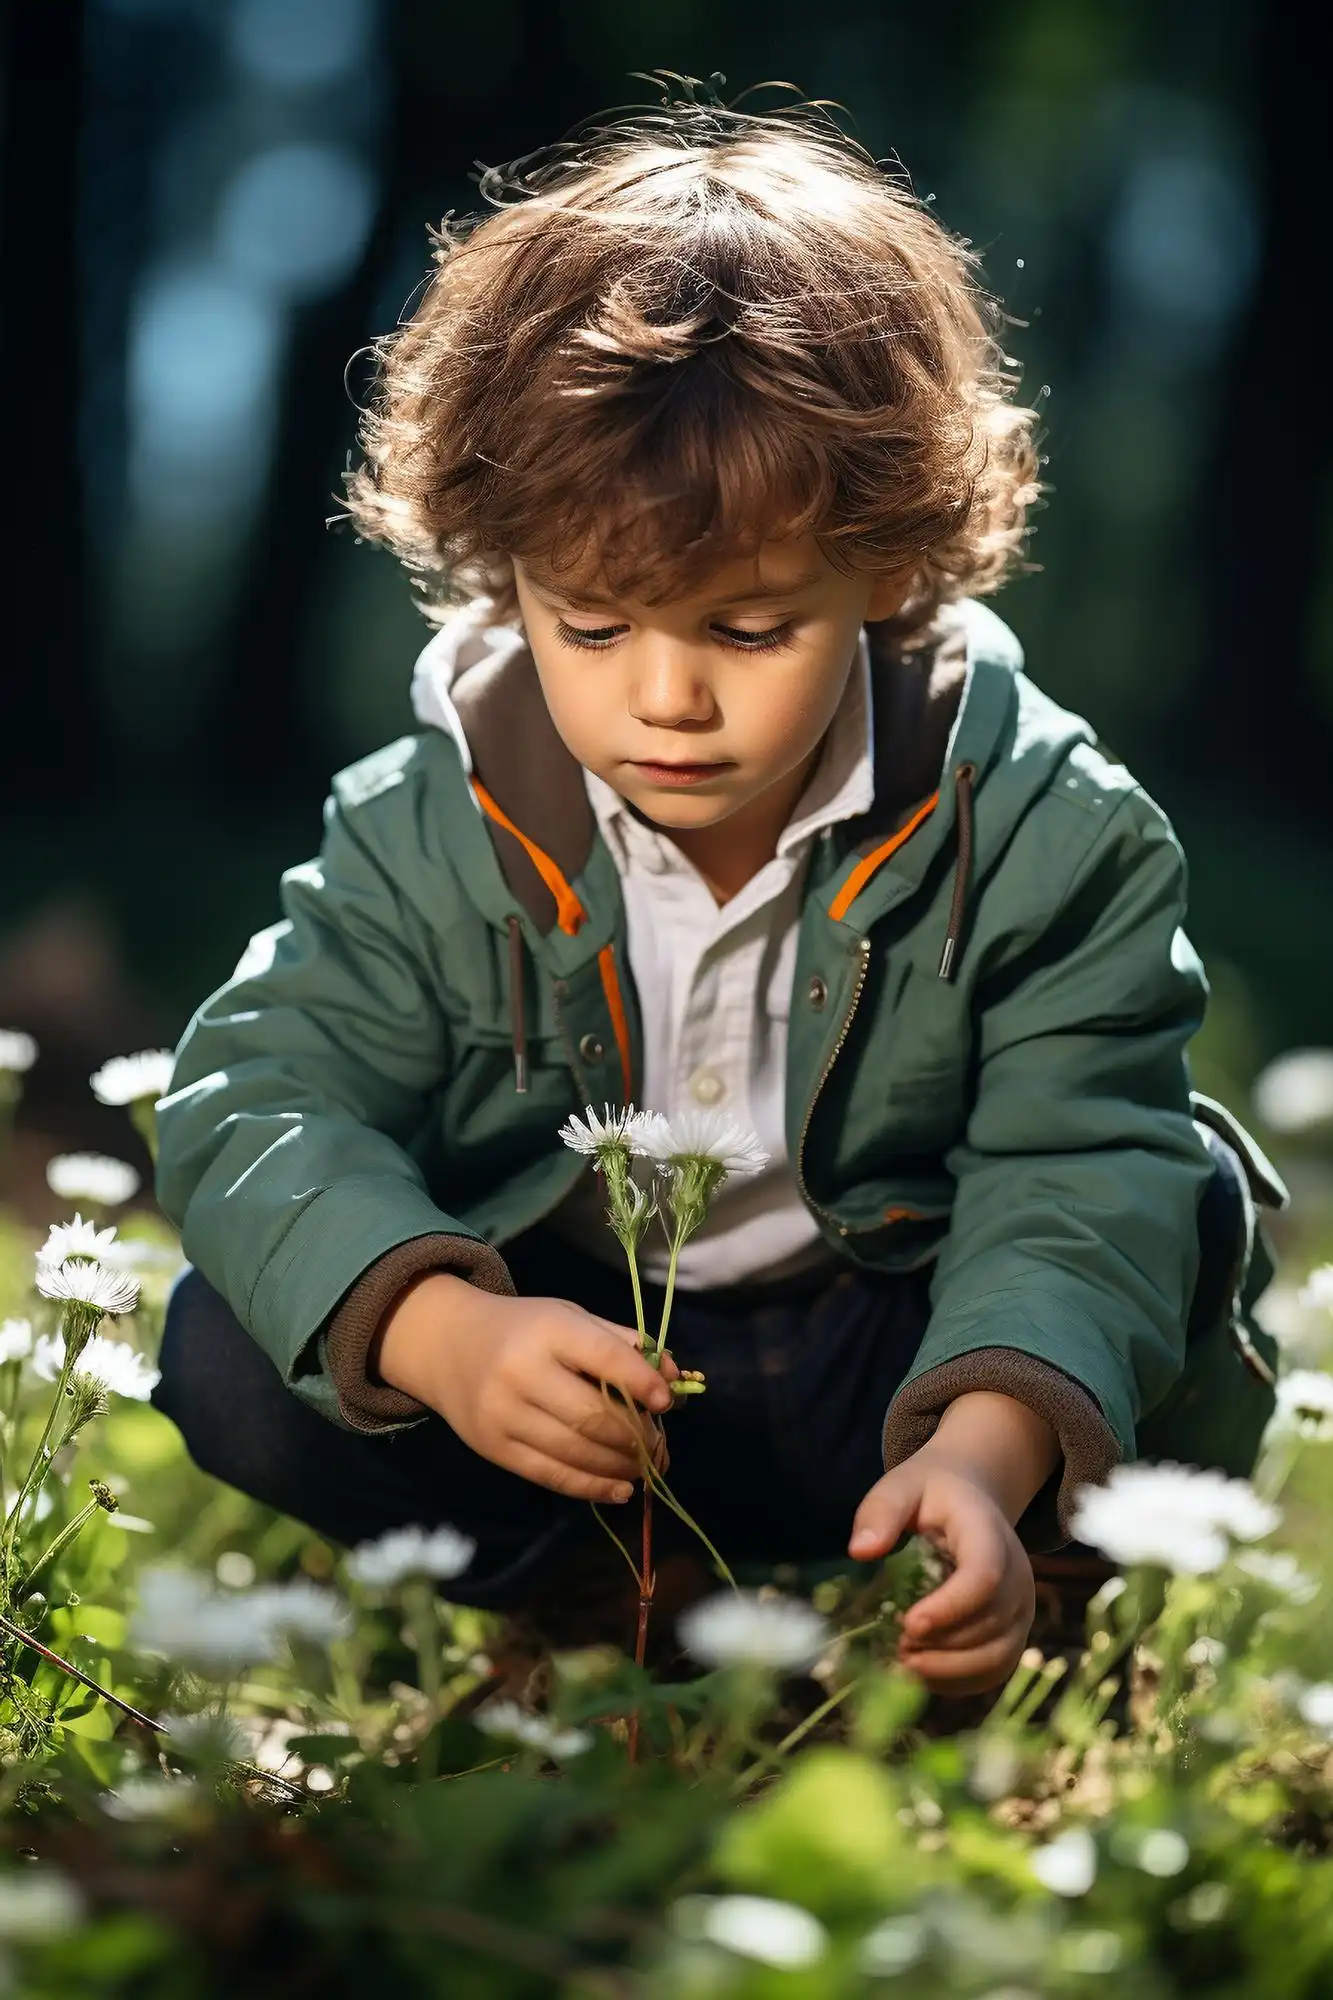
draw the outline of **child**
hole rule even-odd
[[[410,320],[383,344],[381,388],[349,487],[352,519],[414,571],[439,625],[413,682],[419,730],[336,779],[321,858],[286,874],[283,923],[262,934],[188,1028],[161,1121],[160,1195],[195,1266],[172,1299],[158,1396],[203,1466],[346,1544],[406,1523],[456,1522],[479,1546],[450,1595],[485,1606],[530,1604],[599,1532],[586,1502],[626,1502],[638,1463],[598,1384],[632,1398],[659,1463],[668,1387],[635,1349],[628,1284],[587,1167],[556,1136],[570,1113],[605,1102],[730,1111],[771,1156],[765,1172],[728,1183],[682,1261],[671,1348],[708,1386],[669,1426],[673,1488],[730,1560],[877,1559],[913,1529],[933,1537],[954,1568],[907,1619],[902,1655],[933,1686],[960,1694],[1002,1681],[1026,1641],[1035,1599],[1029,1554],[1067,1541],[1073,1494],[1139,1452],[1247,1469],[1271,1402],[1271,1370],[1248,1324],[1255,1196],[1284,1198],[1246,1134],[1190,1091],[1184,1051],[1204,1012],[1204,974],[1184,932],[1185,864],[1165,817],[1079,720],[1039,693],[1007,628],[978,602],[1016,566],[1036,485],[1031,412],[1018,408],[969,255],[902,186],[809,104],[761,117],[674,102],[603,124],[483,182],[496,212],[439,239],[437,275]]]

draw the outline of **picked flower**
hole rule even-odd
[[[558,1131],[559,1138],[569,1149],[600,1161],[606,1151],[623,1151],[627,1154],[633,1150],[629,1134],[638,1126],[643,1114],[636,1113],[632,1104],[614,1110],[606,1103],[601,1118],[589,1107],[584,1118],[574,1115]]]
[[[31,1035],[18,1030],[0,1029],[0,1071],[16,1075],[25,1074],[35,1063],[38,1053],[38,1045]]]
[[[92,1221],[85,1221],[77,1212],[71,1224],[52,1224],[45,1242],[37,1253],[39,1262],[58,1264],[70,1258],[81,1258],[93,1261],[105,1259],[116,1238],[115,1225],[99,1230]]]
[[[128,1343],[94,1335],[81,1347],[76,1360],[76,1372],[93,1380],[104,1389],[132,1400],[147,1401],[160,1376],[160,1371]],[[65,1363],[66,1347],[64,1336],[58,1333],[54,1336],[39,1336],[31,1363],[33,1372],[39,1379],[51,1382],[58,1380]]]
[[[727,1175],[756,1173],[768,1164],[769,1156],[752,1133],[747,1133],[732,1114],[716,1110],[689,1108],[672,1121],[659,1113],[643,1113],[635,1123],[630,1139],[635,1152],[660,1166],[705,1164],[717,1171],[717,1186]]]
[[[448,1524],[429,1531],[416,1525],[390,1530],[377,1539],[360,1543],[346,1558],[347,1573],[354,1581],[374,1587],[390,1588],[410,1577],[426,1576],[445,1581],[458,1577],[468,1566],[476,1550],[476,1541]]]
[[[138,1303],[140,1287],[138,1281],[128,1273],[112,1270],[99,1263],[77,1259],[66,1259],[58,1264],[38,1260],[36,1286],[41,1295],[56,1302],[83,1305],[99,1315],[118,1317],[134,1311]]]
[[[745,1663],[778,1671],[794,1671],[812,1666],[826,1646],[832,1633],[827,1620],[803,1600],[740,1591],[712,1595],[687,1609],[676,1623],[681,1642],[694,1657],[713,1668]]]
[[[154,1049],[109,1059],[89,1079],[94,1095],[106,1106],[125,1107],[145,1099],[155,1101],[169,1091],[175,1060],[173,1052],[165,1049]]]
[[[477,1727],[486,1733],[510,1738],[540,1751],[553,1761],[562,1762],[585,1752],[592,1747],[594,1739],[590,1732],[575,1728],[560,1729],[541,1716],[530,1714],[512,1700],[490,1702],[473,1717]]]
[[[1277,1382],[1274,1421],[1278,1426],[1298,1430],[1303,1436],[1317,1440],[1326,1440],[1333,1435],[1333,1375],[1316,1369],[1295,1369],[1280,1375]]]
[[[94,1154],[68,1154],[54,1156],[47,1164],[46,1177],[48,1186],[60,1199],[73,1201],[86,1200],[107,1207],[119,1206],[130,1200],[140,1187],[140,1177],[133,1165],[109,1156]]]
[[[0,1325],[0,1364],[26,1359],[33,1353],[34,1337],[32,1324],[28,1319],[6,1318]]]
[[[1279,1510],[1261,1498],[1247,1481],[1227,1478],[1219,1472],[1174,1464],[1137,1462],[1115,1466],[1106,1484],[1081,1488],[1070,1527],[1073,1538],[1090,1544],[1120,1565],[1154,1564],[1180,1576],[1214,1573],[1227,1558],[1232,1541],[1251,1542],[1268,1535],[1282,1520]]]

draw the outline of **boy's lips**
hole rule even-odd
[[[693,762],[663,762],[632,760],[631,767],[653,783],[668,786],[684,786],[704,781],[734,767],[732,760],[719,760],[703,763]]]

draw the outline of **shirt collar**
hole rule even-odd
[[[790,820],[778,839],[777,852],[781,857],[826,828],[869,811],[874,799],[873,698],[868,642],[864,629],[859,639],[856,660],[824,741],[823,751]],[[598,776],[585,768],[585,787],[600,829],[616,853],[623,851],[624,839],[647,831],[631,813],[624,798]]]

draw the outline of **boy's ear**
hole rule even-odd
[[[876,577],[873,582],[865,614],[865,622],[876,622],[893,617],[903,607],[917,580],[916,570],[906,572],[898,571]]]

